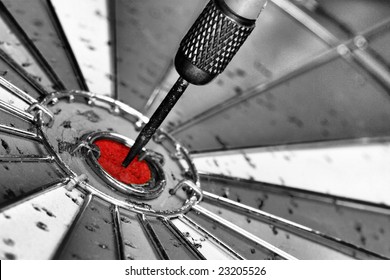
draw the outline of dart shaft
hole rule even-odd
[[[175,58],[175,67],[180,77],[158,108],[149,121],[142,130],[122,165],[127,167],[130,163],[148,142],[158,128],[181,96],[189,83],[196,85],[203,85],[208,83],[223,71],[241,47],[254,28],[256,20],[267,1],[268,0],[210,0],[202,12],[187,33],[181,42]]]
[[[126,157],[122,164],[123,166],[127,167],[149,141],[164,120],[170,111],[174,106],[186,89],[189,84],[187,81],[180,77],[173,86],[157,109],[152,116],[147,124],[143,128],[137,138],[129,153]]]

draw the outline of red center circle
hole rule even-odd
[[[117,180],[123,183],[128,184],[144,184],[149,182],[151,178],[151,172],[149,167],[145,160],[138,162],[138,156],[132,161],[128,167],[123,167],[122,163],[128,153],[130,148],[123,144],[113,140],[105,139],[99,139],[93,143],[98,146],[100,150],[100,156],[98,161],[102,168],[109,174]]]

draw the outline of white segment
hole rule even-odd
[[[341,196],[378,203],[390,204],[390,190],[389,186],[390,178],[390,143],[374,144],[363,144],[343,143],[346,145],[334,147],[320,147],[299,145],[269,149],[249,149],[244,151],[211,153],[199,155],[194,155],[194,161],[199,171],[207,173],[213,173],[259,181]]]
[[[85,78],[90,91],[96,93],[107,95],[111,95],[111,81],[109,77],[111,73],[110,50],[108,43],[109,41],[109,24],[107,16],[107,0],[52,0],[52,3],[61,22],[68,40],[71,46]]]
[[[84,200],[80,197],[81,193],[75,189],[69,193],[65,188],[61,187],[47,193],[10,209],[0,214],[0,259],[7,259],[11,258],[22,259],[50,259],[53,255],[79,210]],[[76,202],[72,201],[73,198]]]
[[[196,249],[208,260],[231,260],[235,258],[228,253],[210,240],[206,238],[196,230],[189,226],[184,223],[178,219],[171,219],[172,222],[183,234],[188,235],[187,238],[191,243],[201,245]]]

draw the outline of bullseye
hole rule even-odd
[[[151,178],[151,171],[146,161],[138,161],[138,156],[133,160],[129,166],[125,168],[121,164],[124,159],[129,152],[130,148],[123,144],[113,140],[105,139],[98,139],[93,143],[100,148],[100,157],[98,158],[98,162],[104,170],[108,173],[114,178],[119,181],[126,184],[145,184],[149,182]]]

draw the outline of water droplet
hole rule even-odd
[[[49,210],[45,208],[42,208],[43,212],[44,210],[46,214],[50,217],[56,218],[56,216]]]
[[[362,225],[361,224],[357,222],[355,225],[355,230],[360,233],[362,230]]]
[[[81,257],[80,256],[76,254],[72,254],[71,257],[74,259],[81,260]]]
[[[129,219],[126,217],[122,217],[120,218],[123,223],[131,223],[130,219]]]
[[[130,248],[135,248],[136,249],[137,248],[133,243],[129,241],[126,241],[123,243],[127,246],[132,247]]]
[[[270,226],[274,235],[277,235],[278,233],[277,228],[274,226],[272,225]]]
[[[256,250],[254,248],[250,248],[252,249],[250,250],[252,254],[255,254]]]
[[[85,227],[88,231],[95,232],[96,231],[95,228],[89,225],[86,225]]]
[[[36,225],[37,227],[45,231],[48,231],[48,226],[45,224],[41,222],[37,222]]]
[[[15,243],[12,239],[8,238],[4,238],[3,240],[4,244],[6,244],[8,246],[14,246],[15,244]]]
[[[5,258],[9,260],[16,260],[17,258],[15,257],[17,256],[11,253],[5,253]]]
[[[104,244],[98,244],[99,247],[103,249],[108,249],[108,246]]]

